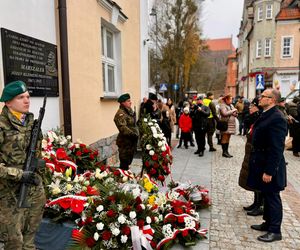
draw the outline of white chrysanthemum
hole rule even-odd
[[[100,212],[104,210],[104,209],[103,205],[99,205],[96,209],[99,213]]]
[[[149,126],[153,126],[153,123],[151,122],[148,123]]]
[[[79,182],[79,178],[77,174],[73,180],[73,182],[77,182],[75,183]]]
[[[103,230],[104,226],[105,225],[101,222],[96,224],[96,228],[99,230]]]
[[[147,144],[146,147],[147,150],[149,150],[153,147],[149,144]]]
[[[96,231],[94,234],[94,240],[97,241],[98,241],[99,237],[99,235]]]
[[[120,230],[117,228],[113,228],[112,230],[112,234],[116,236],[120,234]]]
[[[144,204],[140,204],[140,206],[144,211],[145,209],[145,205]]]
[[[84,176],[81,175],[78,177],[79,181],[82,181],[80,182],[84,181]]]
[[[155,152],[152,150],[150,150],[149,153],[149,155],[152,155],[150,156],[154,155]]]
[[[122,179],[123,182],[127,182],[128,181],[128,177],[126,176],[125,175]]]
[[[84,183],[85,186],[89,186],[90,184],[90,183],[87,179]]]
[[[148,121],[147,118],[144,118],[144,122],[147,122]]]
[[[129,238],[125,235],[121,235],[121,243],[126,243],[128,239]]]
[[[164,144],[160,141],[158,143],[159,148],[160,147]]]
[[[71,135],[67,135],[66,138],[67,140],[71,140]]]
[[[161,149],[162,152],[166,151],[166,147],[164,146],[162,146]]]
[[[118,217],[118,221],[120,224],[124,224],[126,221],[126,217],[122,214]]]
[[[132,193],[134,197],[135,198],[139,196],[140,194],[140,189],[138,188],[134,188],[132,191]]]
[[[136,212],[135,211],[132,211],[129,213],[129,217],[132,219],[136,218]]]
[[[146,220],[147,224],[150,224],[152,221],[150,217],[148,216],[147,215]]]
[[[159,222],[159,218],[158,217],[154,217],[155,223],[158,223]]]
[[[76,149],[80,148],[80,147],[79,143],[75,143],[74,146],[75,144],[75,148],[78,148]]]

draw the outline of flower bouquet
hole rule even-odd
[[[170,148],[166,141],[166,139],[159,126],[155,120],[150,118],[150,116],[146,116],[140,121],[139,128],[141,136],[141,146],[143,151],[142,156],[143,166],[143,170],[148,174],[150,178],[164,182],[166,177],[171,173],[170,169],[172,162],[172,157]]]

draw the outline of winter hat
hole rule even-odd
[[[118,102],[121,103],[126,101],[131,98],[130,97],[130,95],[128,93],[124,93],[126,94],[122,94],[118,99]]]

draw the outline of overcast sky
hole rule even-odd
[[[237,46],[237,36],[239,29],[242,16],[243,5],[244,1],[242,0],[205,0],[203,3],[203,7],[201,19],[203,24],[202,26],[203,32],[205,38],[223,38],[233,36],[233,43],[236,48]]]

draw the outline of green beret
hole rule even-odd
[[[15,81],[6,85],[3,90],[1,98],[0,97],[0,102],[6,102],[13,99],[14,97],[27,91],[27,89],[26,84],[22,81]]]
[[[130,99],[130,95],[127,93],[126,93],[122,95],[118,98],[118,102],[120,103],[124,102],[129,99]]]

